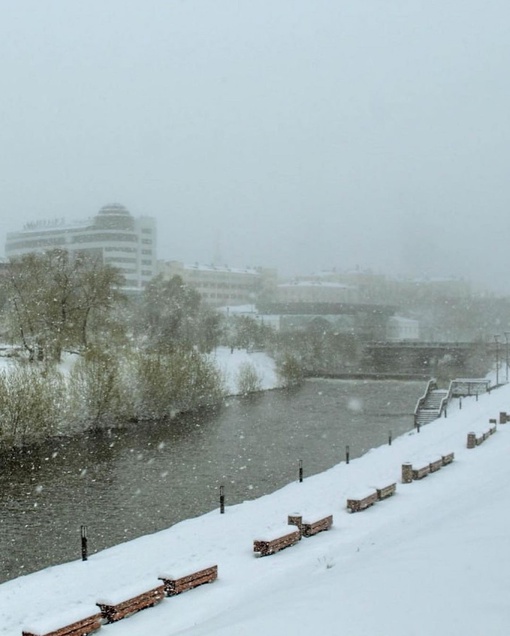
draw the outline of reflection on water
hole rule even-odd
[[[133,425],[120,430],[93,432],[71,439],[53,441],[34,451],[2,460],[0,479],[0,580],[5,580],[60,562],[80,558],[79,524],[88,525],[90,553],[169,526],[183,519],[201,514],[218,506],[218,486],[224,483],[227,503],[232,504],[270,492],[298,478],[298,460],[302,459],[306,476],[322,471],[343,460],[349,443],[351,459],[387,442],[389,429],[395,436],[411,429],[415,404],[424,391],[425,382],[308,380],[298,389],[268,392],[245,399],[230,398],[221,408],[178,418],[169,424]]]

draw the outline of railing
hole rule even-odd
[[[440,418],[444,411],[446,417],[447,414],[447,408],[448,404],[452,397],[455,380],[451,381],[449,386],[448,393],[443,398],[441,401],[439,411],[439,416]]]
[[[438,418],[447,413],[447,407],[452,397],[457,397],[475,395],[483,391],[476,390],[480,387],[484,387],[484,393],[490,389],[491,381],[483,378],[458,378],[450,382],[447,394],[443,397],[440,403],[437,414]],[[437,382],[433,377],[428,383],[425,394],[418,400],[414,413],[414,420],[415,428],[417,425],[417,418],[420,411],[423,408],[429,394],[431,392],[438,389]],[[460,387],[467,387],[467,390],[462,391]],[[471,388],[476,389],[471,393]]]
[[[435,378],[433,378],[428,381],[426,390],[423,396],[420,397],[417,402],[414,413],[414,424],[416,428],[417,422],[417,417],[419,412],[424,405],[427,398],[430,392],[437,389],[437,382]]]
[[[475,396],[482,392],[486,392],[490,389],[491,381],[485,378],[457,378],[451,382],[452,392],[453,397]],[[467,392],[461,389],[465,387],[467,388]],[[478,389],[482,388],[482,390]]]

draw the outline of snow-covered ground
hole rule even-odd
[[[268,390],[281,386],[281,382],[277,375],[274,360],[263,351],[257,352],[249,352],[244,349],[235,349],[232,351],[227,347],[217,347],[210,357],[221,372],[224,379],[227,392],[230,395],[235,395],[239,393],[238,381],[239,379],[239,373],[243,366],[248,365],[254,370],[260,380],[260,386],[262,390]]]
[[[161,573],[175,570],[193,572],[205,564],[218,564],[219,580],[163,602],[116,624],[102,626],[100,633],[127,636],[168,636],[172,635],[247,636],[324,633],[352,636],[431,636],[494,636],[510,634],[510,487],[510,424],[498,426],[498,432],[473,451],[465,448],[468,431],[484,431],[501,410],[510,410],[510,385],[475,399],[464,399],[462,411],[454,403],[447,417],[394,440],[393,445],[375,449],[348,464],[342,463],[325,472],[290,485],[268,496],[211,513],[92,556],[88,562],[75,561],[10,581],[0,586],[0,635],[20,636],[22,627],[49,620],[58,625],[60,613],[94,611],[97,599],[114,594],[129,596],[130,586],[155,586]],[[252,551],[253,540],[286,523],[287,515],[297,511],[310,518],[327,512],[335,515],[333,528],[271,557],[257,558]],[[346,499],[359,490],[392,482],[397,482],[397,494],[365,511],[351,515],[345,510]],[[422,480],[407,485],[400,482],[402,462],[417,463],[454,451],[456,461]]]

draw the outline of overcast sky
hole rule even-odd
[[[106,203],[118,201],[135,214],[157,217],[159,258],[209,263],[219,251],[221,261],[232,266],[259,265],[277,267],[282,275],[358,267],[392,275],[473,277],[510,292],[510,49],[508,0],[86,0],[0,0],[0,111],[1,247],[7,231],[19,230],[26,221],[64,217],[68,220],[92,216]]]

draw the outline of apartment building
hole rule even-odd
[[[212,307],[246,305],[254,303],[259,293],[269,285],[274,285],[277,277],[276,270],[263,268],[248,268],[244,269],[222,266],[193,264],[195,265],[187,265],[178,261],[170,261],[166,262],[160,262],[159,271],[165,278],[170,278],[176,275],[180,276],[185,283],[195,288],[200,294],[204,302]]]

